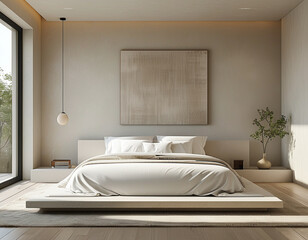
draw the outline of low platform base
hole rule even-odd
[[[200,211],[223,210],[221,211],[232,210],[248,211],[262,210],[278,208],[283,208],[283,202],[281,200],[255,184],[243,178],[243,181],[245,185],[245,191],[241,193],[230,194],[226,196],[221,196],[217,197],[211,196],[135,196],[82,196],[65,192],[59,192],[59,189],[50,190],[49,195],[26,200],[26,208],[38,208],[46,210],[58,210],[62,211],[71,210],[81,210],[122,211]]]
[[[195,196],[179,197],[176,196],[172,197],[151,197],[115,196],[113,197],[44,197],[46,198],[28,200],[26,203],[26,208],[39,208],[47,210],[64,210],[73,209],[77,210],[84,209],[90,210],[91,209],[95,210],[99,209],[105,211],[113,211],[118,210],[122,211],[126,210],[133,211],[137,210],[148,211],[172,211],[172,210],[176,211],[180,210],[183,211],[197,211],[214,209],[217,210],[240,210],[251,210],[260,209],[265,210],[271,208],[282,208],[283,204],[281,200],[275,197],[193,197]]]

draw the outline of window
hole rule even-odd
[[[22,179],[22,29],[10,19],[0,12],[0,189]]]

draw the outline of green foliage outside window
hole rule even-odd
[[[11,159],[12,153],[11,154],[12,131],[12,76],[4,72],[2,68],[0,68],[0,172],[11,172]]]

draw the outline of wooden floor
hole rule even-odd
[[[207,239],[222,240],[226,239],[231,240],[235,239],[240,240],[246,240],[250,239],[259,240],[268,240],[272,239],[283,240],[287,239],[296,240],[308,240],[308,228],[278,228],[266,227],[260,228],[258,227],[254,228],[240,227],[236,228],[200,227],[112,227],[105,227],[83,228],[79,227],[73,228],[60,228],[50,227],[48,228],[0,228],[0,240],[5,239],[9,240],[14,239],[49,240],[47,239],[60,240],[84,239],[133,240],[145,240],[149,239],[154,240],[188,240]],[[308,189],[302,187],[293,183],[260,183],[259,185],[272,193],[284,201],[284,209],[277,211],[289,212],[296,215],[308,215]],[[28,191],[35,187],[35,183],[22,182],[5,189],[0,190],[0,206],[17,197],[20,197],[24,191]]]
[[[256,240],[287,240],[301,240],[308,239],[308,229],[304,229],[300,228],[296,229],[288,228],[196,228],[155,228],[144,227],[140,228],[20,228],[10,229],[6,228],[0,229],[0,240],[11,240],[15,239],[22,240],[83,240],[92,240],[226,240],[247,240],[251,239]]]

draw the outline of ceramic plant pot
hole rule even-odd
[[[260,169],[270,169],[271,167],[271,162],[266,159],[266,153],[263,153],[263,158],[258,161],[257,163],[257,167]]]

